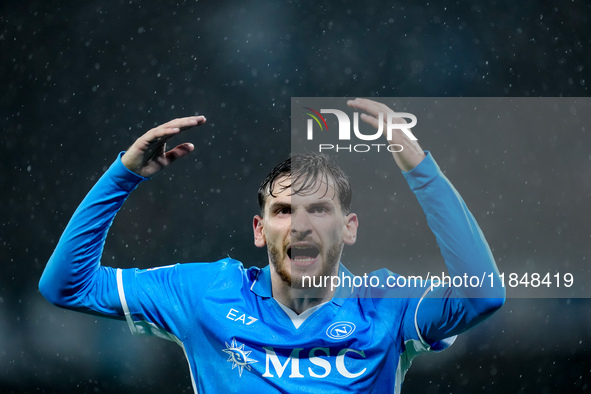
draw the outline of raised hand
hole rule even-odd
[[[388,142],[392,144],[398,144],[403,146],[403,150],[400,152],[393,153],[394,158],[399,167],[404,171],[409,171],[421,162],[426,155],[416,140],[412,140],[400,129],[394,129],[392,133],[392,137]],[[387,114],[395,112],[384,104],[367,99],[357,98],[347,102],[348,106],[357,110],[362,111],[360,119],[379,130],[379,113],[383,113],[383,125],[384,135],[386,135],[387,126],[386,124]],[[403,124],[408,123],[402,118],[393,118],[394,123]]]
[[[193,151],[194,147],[192,143],[183,143],[166,152],[166,142],[179,133],[195,126],[199,126],[205,123],[206,119],[204,116],[193,116],[189,117],[175,119],[150,130],[136,140],[122,157],[122,163],[130,170],[137,174],[148,178],[154,176],[177,159],[182,157]]]

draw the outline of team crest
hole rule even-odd
[[[248,371],[252,370],[250,365],[259,361],[252,359],[248,357],[252,351],[244,351],[244,343],[239,346],[235,338],[232,338],[231,344],[225,343],[226,349],[221,350],[229,355],[227,361],[232,362],[232,369],[239,367],[239,373],[240,378],[244,369],[245,367]]]
[[[355,331],[356,327],[353,323],[344,321],[343,321],[332,324],[327,330],[326,333],[330,338],[335,339],[344,339],[348,337]]]

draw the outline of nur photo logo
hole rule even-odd
[[[318,152],[329,151],[333,151],[337,152],[344,151],[362,153],[368,152],[374,150],[379,152],[382,149],[392,152],[400,152],[404,149],[402,145],[398,144],[375,143],[345,144],[339,143],[343,141],[354,141],[355,139],[363,141],[375,141],[385,135],[387,140],[391,142],[394,132],[402,132],[411,140],[416,141],[417,139],[410,129],[417,124],[417,120],[416,116],[410,113],[402,112],[380,112],[377,117],[378,123],[378,127],[375,131],[366,134],[360,130],[359,113],[354,111],[353,116],[353,123],[346,112],[332,108],[323,108],[318,111],[310,107],[302,107],[306,116],[306,137],[309,142],[314,140],[314,129],[318,130],[322,133],[329,133],[331,138],[338,140],[338,143],[320,143],[318,146]],[[323,114],[333,115],[336,119],[338,126],[338,131],[334,132],[332,127],[330,131],[328,123]],[[405,121],[409,118],[409,122]]]

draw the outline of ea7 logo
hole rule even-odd
[[[417,119],[415,115],[408,113],[403,113],[389,112],[385,114],[380,112],[378,116],[378,121],[379,127],[374,134],[364,134],[359,131],[359,113],[354,111],[353,118],[353,131],[356,137],[361,140],[368,141],[376,140],[383,134],[384,122],[384,118],[386,118],[386,132],[388,140],[392,140],[392,136],[393,130],[397,129],[401,131],[411,140],[418,140],[409,129],[413,127],[417,124]],[[313,140],[313,132],[314,120],[323,131],[323,124],[328,131],[328,124],[325,119],[321,114],[334,114],[337,118],[339,127],[338,136],[339,140],[351,140],[351,123],[349,117],[345,112],[334,109],[320,109],[320,113],[310,108],[306,107],[304,108],[314,113],[306,112],[312,118],[307,120],[307,140]],[[410,123],[407,123],[404,118],[411,119]]]
[[[356,327],[353,323],[347,322],[337,322],[328,327],[326,333],[330,338],[335,339],[343,339],[348,337],[354,332]]]
[[[226,316],[226,318],[231,320],[234,321],[238,321],[242,323],[244,325],[250,325],[257,321],[258,319],[251,316],[249,316],[235,309],[231,308]]]

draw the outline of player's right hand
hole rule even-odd
[[[168,122],[150,130],[136,140],[121,158],[122,162],[128,169],[137,174],[148,178],[154,176],[177,159],[184,156],[193,151],[194,147],[192,143],[183,143],[166,152],[166,144],[169,139],[183,131],[204,124],[207,119],[203,116],[193,116],[191,117],[179,118]]]

